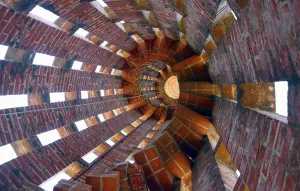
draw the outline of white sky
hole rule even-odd
[[[8,46],[2,45],[0,45],[0,60],[4,60],[6,55],[7,49],[8,51]]]
[[[84,38],[89,34],[89,32],[81,28],[79,28],[75,33],[75,35],[77,35],[81,37],[85,37]]]
[[[127,134],[124,129],[120,131],[122,132],[121,133],[125,135],[126,137]]]
[[[123,55],[121,53],[122,50],[120,48],[117,52],[118,55],[123,57]]]
[[[109,140],[104,141],[111,146],[113,146],[115,144],[112,140],[108,139]]]
[[[81,99],[88,99],[89,98],[88,95],[88,91],[81,91]]]
[[[116,69],[112,69],[111,74],[112,76],[113,74],[115,70]]]
[[[80,131],[81,131],[88,128],[84,120],[80,120],[82,121],[75,122],[76,126],[79,132]]]
[[[100,47],[105,48],[105,47],[108,43],[109,42],[105,41],[100,45]]]
[[[136,36],[135,35],[131,35],[131,38],[137,42],[138,42],[138,40]]]
[[[101,66],[99,65],[97,65],[95,72],[98,73],[100,73]]]
[[[104,116],[102,115],[104,114],[99,114],[98,117],[102,123],[103,121],[104,123],[105,119]]]
[[[233,15],[235,19],[236,21],[237,19],[237,18],[234,12],[231,10],[231,12]]]
[[[103,98],[104,95],[105,97],[104,90],[100,90],[100,94]]]
[[[99,2],[102,7],[107,7],[108,5],[102,0],[97,0],[95,1]]]
[[[65,93],[63,92],[59,92],[57,93],[50,93],[50,101],[51,103],[56,102],[60,102],[65,101]]]
[[[117,116],[119,115],[117,113],[114,109],[113,111],[114,115]]]
[[[31,14],[38,16],[52,23],[53,23],[60,17],[51,12],[37,5],[30,13]]]
[[[15,158],[17,158],[17,156],[14,150],[10,144],[6,144],[8,145],[1,146],[0,149],[0,165],[5,163],[6,162],[7,162]]]
[[[237,173],[238,177],[240,177],[240,173],[239,170],[236,170],[236,175]]]
[[[288,82],[286,81],[282,81],[280,82],[275,82],[275,89],[276,107],[276,113],[287,117],[288,115]]]
[[[37,135],[37,136],[39,139],[42,145],[44,146],[54,142],[60,139],[61,139],[61,138],[57,130],[56,129],[43,133]]]
[[[82,65],[83,63],[78,61],[74,61],[71,69],[77,70],[81,70]]]
[[[54,186],[61,180],[63,179],[70,180],[68,179],[72,178],[63,171],[62,171],[58,173],[47,180],[40,185],[40,187],[46,190],[47,191],[53,191]]]
[[[52,66],[55,59],[55,57],[53,56],[48,55],[39,53],[36,53],[33,61],[33,64],[37,65],[48,66]]]
[[[82,159],[89,163],[93,162],[98,156],[92,151],[88,153],[82,157]]]
[[[19,107],[23,107],[28,106],[28,95],[22,94],[24,95],[14,95],[0,96],[0,109],[14,108]]]

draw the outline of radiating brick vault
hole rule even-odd
[[[53,191],[83,190],[88,191],[210,191],[240,191],[257,190],[300,191],[300,82],[300,38],[300,2],[296,0],[99,0],[0,0],[0,191]]]

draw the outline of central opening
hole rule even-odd
[[[177,76],[170,76],[172,77],[168,78],[164,86],[164,90],[165,92],[170,98],[175,99],[179,99],[179,95],[180,93],[178,80]]]

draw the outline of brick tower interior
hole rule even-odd
[[[199,191],[300,191],[300,0],[0,0],[0,191]]]

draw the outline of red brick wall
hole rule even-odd
[[[110,89],[116,89],[120,88],[121,79],[115,76],[108,75],[91,72],[73,70],[51,67],[32,65],[23,64],[19,63],[14,63],[6,61],[0,61],[0,94],[3,95],[26,94],[33,93],[31,94],[39,93],[62,92],[69,92],[85,90]]]
[[[271,118],[253,111],[231,102],[218,98],[215,100],[215,105],[213,113],[213,123],[221,138],[228,150],[237,167],[241,174],[241,181],[248,185],[250,190],[300,190],[299,178],[300,170],[299,158],[300,154],[298,149],[300,144],[298,137],[300,131],[297,129]]]
[[[9,190],[17,190],[27,180],[38,185],[46,180],[66,167],[79,157],[81,157],[111,137],[117,132],[116,128],[120,129],[124,128],[137,119],[141,115],[136,111],[133,110],[111,119],[106,122],[100,123],[80,132],[78,132],[59,140],[51,144],[47,145],[27,154],[21,156],[0,166],[0,189]],[[156,121],[151,124],[151,120],[141,126],[141,130],[136,131],[135,136],[137,137],[132,136],[129,141],[140,139],[144,136]],[[126,151],[126,159],[124,152],[116,149],[105,158],[108,162],[112,157],[116,160],[126,160],[128,151]],[[131,145],[125,142],[121,144],[126,144],[123,148],[129,149]],[[122,148],[119,144],[117,148]],[[131,146],[131,150],[133,150],[133,146]],[[138,143],[134,142],[135,146]],[[127,117],[123,116],[127,114]],[[122,156],[121,158],[116,156]]]
[[[186,35],[188,44],[198,53],[202,53],[200,52],[204,49],[205,42],[210,32],[211,27],[217,12],[218,5],[220,1],[220,0],[186,0],[184,1],[185,7],[185,12],[187,16],[184,19],[186,30],[187,31]]]
[[[213,53],[209,62],[209,69],[211,77],[215,83],[222,83],[227,84],[251,82],[264,82],[284,80],[292,80],[300,77],[300,67],[299,62],[300,56],[298,44],[300,31],[298,26],[300,14],[299,11],[300,3],[294,0],[281,2],[273,0],[268,1],[250,0],[246,7],[241,11],[238,19],[233,25],[226,35],[223,41],[219,44],[217,49]]]
[[[193,167],[192,172],[192,177],[193,191],[199,191],[197,190],[205,191],[212,190],[221,191],[225,191],[225,188],[217,165],[215,159],[214,154],[208,142],[207,142],[203,148],[201,149]]]
[[[172,39],[177,40],[179,39],[179,32],[177,24],[175,9],[174,5],[172,1],[156,0],[149,0],[148,3],[150,7],[150,9],[153,14],[155,18],[158,22],[159,23],[164,34],[166,36]]]
[[[300,109],[300,81],[295,81],[293,82],[289,82],[288,102],[288,120],[290,125],[299,128],[300,126],[300,115],[299,117]]]
[[[71,22],[80,26],[99,38],[107,41],[112,44],[117,46],[117,47],[127,51],[131,51],[136,47],[137,43],[128,35],[120,29],[117,25],[112,22],[105,16],[95,8],[88,2],[80,2],[80,0],[48,0],[46,1],[38,0],[40,6],[46,8],[50,7],[53,9],[51,11],[56,13],[63,18]]]
[[[7,7],[0,6],[0,44],[15,46],[19,48],[22,48],[28,51],[43,53],[67,59],[74,59],[91,64],[111,67],[123,65],[125,62],[124,58],[110,52],[92,44],[74,36],[71,36],[64,32],[19,13],[12,12]]]
[[[148,22],[145,18],[141,11],[136,8],[136,3],[133,1],[113,0],[115,1],[108,0],[104,0],[105,3],[121,18],[127,23],[128,23],[132,30],[140,35],[141,35],[142,38],[147,39],[153,39],[157,37]]]
[[[124,106],[128,105],[127,100],[119,100],[106,102],[102,102],[97,98],[92,98],[90,99],[85,99],[81,100],[39,105],[26,107],[27,108],[0,110],[1,118],[0,125],[0,135],[1,145],[3,145],[19,140],[30,137],[37,134],[61,127],[86,118],[90,117]],[[75,106],[73,107],[65,107],[67,106]],[[19,112],[18,114],[15,112]],[[27,111],[24,113],[22,112]]]
[[[127,158],[132,152],[148,133],[157,123],[157,121],[152,119],[149,119],[143,123],[131,134],[121,142],[119,143],[101,159],[90,169],[78,178],[77,181],[84,182],[85,182],[85,178],[88,173],[92,170],[99,170],[104,171],[104,170],[112,168],[116,163],[122,162],[127,159]]]

